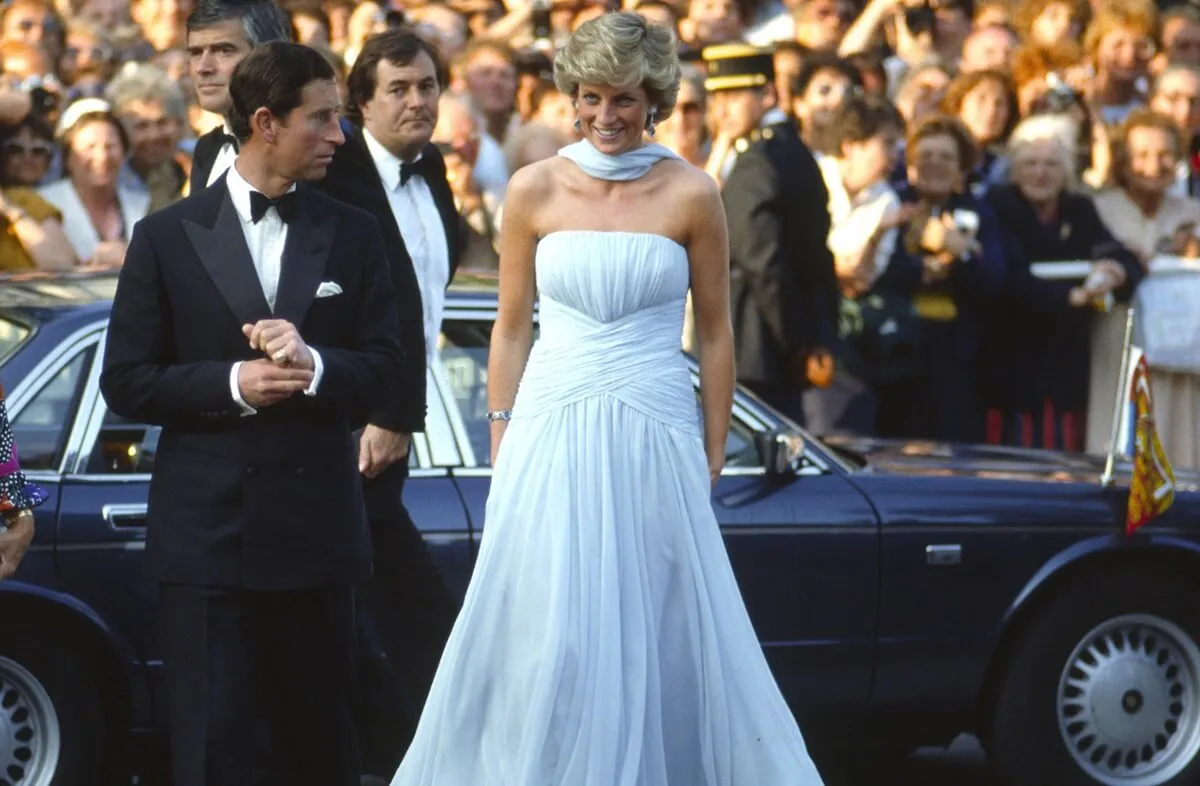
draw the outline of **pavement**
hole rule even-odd
[[[832,780],[825,786],[999,786],[990,775],[983,750],[977,739],[969,735],[962,735],[948,748],[929,748],[921,750],[870,778]]]

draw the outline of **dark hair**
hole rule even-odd
[[[926,139],[947,135],[952,141],[958,151],[960,172],[964,174],[970,172],[976,165],[979,153],[977,145],[965,125],[957,118],[944,115],[933,115],[925,119],[909,132],[905,148],[906,164],[910,165],[915,162],[919,143]]]
[[[412,28],[402,27],[380,33],[366,40],[355,60],[347,81],[347,88],[350,107],[349,112],[358,116],[362,105],[370,101],[374,95],[377,87],[378,66],[384,60],[397,65],[408,65],[422,52],[426,53],[433,62],[439,87],[443,89],[448,85],[448,75],[433,46],[415,33]]]
[[[862,142],[870,139],[890,127],[902,133],[904,129],[904,120],[894,105],[884,97],[869,95],[849,97],[833,119],[828,130],[828,141],[831,149],[839,156],[846,143]]]
[[[34,112],[30,112],[18,123],[0,128],[0,144],[14,137],[24,129],[28,129],[36,138],[52,142],[55,138],[54,128],[44,117]]]
[[[1007,119],[998,142],[1006,140],[1020,119],[1020,114],[1016,90],[1011,76],[1003,71],[989,69],[958,74],[950,83],[940,106],[940,111],[947,115],[957,117],[961,115],[963,103],[967,95],[981,85],[989,83],[999,85],[1005,95]]]
[[[302,93],[305,87],[316,81],[336,81],[335,71],[329,62],[318,52],[310,47],[276,40],[255,48],[234,69],[229,85],[231,108],[228,120],[233,135],[240,141],[244,142],[252,137],[251,118],[259,108],[266,108],[276,117],[285,117],[302,103]]]
[[[798,97],[803,96],[811,82],[820,71],[831,70],[844,76],[850,81],[852,86],[862,89],[863,85],[863,78],[861,73],[853,63],[846,59],[831,53],[823,52],[814,52],[807,56],[801,69],[791,84],[793,95]]]
[[[248,44],[253,48],[272,41],[293,41],[291,20],[273,0],[197,0],[195,7],[189,16],[186,25],[188,32],[204,29],[229,20],[240,20]]]
[[[300,17],[308,17],[317,21],[324,27],[327,35],[331,32],[332,28],[328,14],[319,6],[301,6],[288,12],[293,41],[299,39],[296,23],[296,19]]]

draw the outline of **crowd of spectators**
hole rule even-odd
[[[659,124],[655,139],[716,178],[732,140],[708,107],[701,54],[708,45],[742,42],[774,50],[775,122],[794,122],[819,161],[834,226],[826,241],[834,255],[842,302],[836,373],[860,381],[870,416],[841,424],[844,431],[900,437],[977,441],[1094,452],[1107,450],[1126,307],[1161,260],[1200,257],[1200,7],[1183,3],[1164,9],[1147,0],[804,0],[624,0],[626,7],[676,31],[686,68],[675,113]],[[192,145],[223,119],[200,108],[192,83],[185,26],[191,0],[11,0],[0,13],[0,61],[7,90],[0,91],[0,270],[117,268],[136,220],[186,195]],[[390,26],[409,24],[435,46],[451,70],[435,135],[469,239],[463,268],[495,269],[506,182],[514,171],[577,139],[571,99],[556,92],[551,74],[554,50],[582,21],[619,8],[615,0],[421,0],[390,5],[372,0],[280,0],[297,40],[319,49],[344,77],[368,36]],[[1158,428],[1175,463],[1200,466],[1200,368],[1153,368]],[[1046,276],[1043,262],[1087,263],[1081,278]]]

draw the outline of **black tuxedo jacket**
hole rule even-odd
[[[367,211],[375,217],[383,233],[385,252],[397,296],[401,329],[401,343],[406,356],[404,384],[399,394],[389,405],[372,416],[371,423],[390,430],[410,433],[424,431],[426,391],[426,375],[424,327],[420,292],[412,261],[391,208],[384,186],[359,127],[347,121],[342,123],[346,141],[338,149],[324,179],[315,184],[333,198]],[[433,161],[434,173],[426,179],[445,229],[449,261],[449,279],[453,279],[462,251],[459,216],[446,177],[444,160],[435,146],[427,145],[422,154]]]
[[[373,218],[301,184],[298,188],[298,211],[289,225],[274,313],[268,306],[223,177],[211,187],[142,220],[134,229],[114,300],[100,385],[110,409],[125,418],[163,426],[150,488],[146,564],[149,577],[165,582],[275,590],[350,584],[369,578],[371,555],[353,432],[395,392],[402,373],[395,300],[385,263],[381,234]],[[315,397],[301,393],[245,416],[231,396],[232,363],[262,356],[250,349],[241,325],[272,317],[288,319],[321,356],[325,370]],[[340,294],[315,298],[323,281],[338,285]]]
[[[192,153],[192,165],[190,177],[190,193],[194,194],[206,188],[209,177],[216,158],[224,142],[224,127],[218,127],[201,136],[197,141]]]
[[[779,125],[755,134],[755,140],[744,145],[727,179],[722,192],[729,227],[731,260],[731,301],[738,381],[778,385],[796,377],[796,359],[817,348],[835,349],[838,293],[832,255],[826,244],[830,224],[827,189],[813,156],[791,126]]]

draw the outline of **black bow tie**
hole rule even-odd
[[[274,207],[283,223],[288,223],[296,213],[296,191],[289,191],[274,201],[258,191],[250,191],[251,222],[257,224],[264,216],[269,208]]]
[[[423,156],[415,162],[411,163],[402,163],[400,169],[400,185],[403,187],[412,176],[416,175],[420,176],[428,181],[433,172],[432,163],[432,159],[427,156]]]
[[[230,134],[222,133],[219,137],[222,149],[227,144],[232,146],[235,152],[239,152],[239,144],[236,138]]]

